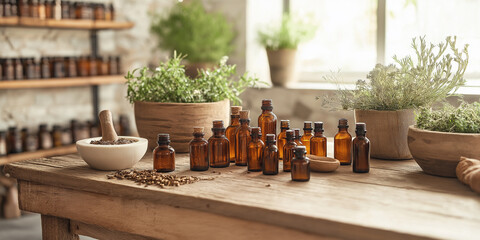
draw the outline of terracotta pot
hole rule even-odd
[[[269,62],[270,72],[272,82],[274,86],[280,86],[284,87],[297,81],[298,75],[296,69],[296,49],[281,49],[279,50],[267,50],[267,54]]]
[[[189,143],[193,138],[193,126],[204,127],[205,131],[205,138],[208,139],[212,134],[211,129],[213,120],[223,120],[226,127],[229,123],[229,115],[230,101],[227,99],[219,102],[203,103],[167,103],[145,102],[135,102],[134,109],[136,125],[140,136],[148,139],[150,151],[157,146],[157,133],[170,133],[171,145],[177,152],[189,152]]]
[[[408,145],[412,154],[414,159],[424,172],[433,175],[448,177],[456,177],[456,168],[461,156],[477,159],[480,159],[480,134],[453,133],[432,131],[420,129],[410,125],[408,133]]]
[[[185,63],[185,74],[190,77],[193,78],[197,77],[198,73],[199,70],[201,69],[205,69],[205,70],[214,68],[216,64],[215,63],[201,62],[199,63]]]
[[[390,160],[400,160],[411,159],[412,157],[409,150],[407,141],[408,127],[411,125],[415,124],[414,113],[412,109],[406,109],[408,110],[390,111],[364,110],[355,110],[355,122],[364,122],[367,126],[367,136],[371,142],[371,157],[376,158]]]

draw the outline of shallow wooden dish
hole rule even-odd
[[[408,146],[413,157],[424,172],[433,175],[448,177],[456,177],[456,173],[455,170],[461,156],[472,158],[480,159],[480,134],[449,133],[425,130],[419,129],[412,125],[409,127],[408,136]]]

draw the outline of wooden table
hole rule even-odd
[[[289,173],[282,172],[275,176],[266,176],[259,173],[248,173],[245,167],[232,166],[224,169],[210,169],[205,172],[189,172],[188,156],[178,154],[176,175],[213,176],[214,180],[197,182],[193,184],[176,187],[160,188],[155,186],[143,187],[127,180],[106,179],[109,172],[91,170],[76,154],[9,164],[4,170],[19,180],[19,197],[21,209],[42,214],[43,239],[78,239],[78,234],[103,239],[321,239],[327,238],[346,239],[478,239],[480,235],[480,197],[456,179],[430,176],[423,173],[414,161],[392,161],[372,160],[370,174],[353,174],[350,166],[342,166],[334,173],[312,173],[310,182],[291,182]],[[135,168],[152,169],[151,155],[147,155]]]

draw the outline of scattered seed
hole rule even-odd
[[[157,172],[153,170],[121,170],[112,175],[111,174],[107,175],[107,179],[111,179],[115,178],[121,180],[125,179],[133,181],[139,185],[144,185],[144,187],[151,185],[156,185],[163,189],[166,186],[173,186],[177,187],[181,185],[190,184],[202,180],[212,180],[215,178],[205,178],[205,179],[192,176],[186,176],[168,175]]]

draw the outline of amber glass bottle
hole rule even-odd
[[[228,140],[225,135],[225,131],[224,124],[222,120],[213,120],[213,126],[212,130],[213,132],[213,136],[209,138],[208,143],[208,154],[210,165],[210,167],[218,168],[227,167],[230,165],[229,154],[230,144]]]
[[[39,126],[38,137],[38,143],[39,141],[38,148],[41,149],[49,149],[53,147],[53,142],[51,133],[47,130],[47,126],[46,124],[42,124]]]
[[[7,145],[8,153],[21,153],[22,151],[22,141],[21,136],[18,131],[16,127],[10,127],[8,130],[7,141]]]
[[[208,155],[208,141],[204,137],[205,133],[203,127],[194,127],[194,131],[193,133],[194,139],[190,141],[189,147],[190,153],[190,170],[195,171],[203,171],[208,170],[209,166]]]
[[[366,123],[356,123],[356,136],[353,140],[353,172],[358,173],[369,173],[370,151],[370,142],[368,138],[366,138]]]
[[[279,159],[283,159],[283,152],[284,146],[286,143],[286,131],[290,129],[290,121],[288,120],[281,120],[281,131],[278,135],[277,140],[277,145],[279,153]]]
[[[278,149],[276,145],[276,139],[275,134],[267,134],[266,140],[266,144],[263,150],[263,174],[266,175],[274,175],[278,174],[279,164],[278,153]]]
[[[248,171],[261,171],[262,169],[262,164],[263,158],[262,160],[263,149],[265,145],[261,139],[261,131],[259,127],[252,127],[251,130],[251,141],[249,142],[248,149]]]
[[[170,138],[169,134],[158,134],[158,146],[154,149],[153,154],[153,168],[158,172],[170,172],[175,170],[175,150],[169,145],[170,143]]]
[[[286,140],[287,142],[284,147],[283,169],[283,171],[287,172],[291,171],[291,160],[293,159],[294,155],[294,150],[297,145],[294,140],[294,131],[292,130],[287,130],[286,133]]]
[[[0,157],[8,155],[7,154],[7,143],[6,132],[4,131],[0,131]]]
[[[323,134],[324,131],[323,126],[323,122],[315,122],[314,125],[314,136],[311,138],[310,143],[310,154],[318,156],[321,156],[326,157],[327,155],[327,139]]]
[[[251,140],[251,133],[249,123],[250,125],[249,111],[247,110],[244,110],[240,111],[240,126],[237,130],[235,136],[236,134],[235,141],[235,164],[238,166],[247,166],[248,158],[248,145]]]
[[[258,127],[260,127],[263,134],[262,137],[262,141],[266,142],[266,135],[269,134],[274,134],[276,137],[276,129],[277,119],[276,115],[272,112],[273,110],[272,100],[270,99],[265,99],[263,100],[262,101],[262,113],[258,118]]]
[[[63,145],[62,142],[62,131],[61,126],[57,125],[54,125],[53,128],[51,135],[52,135],[53,142],[53,146],[55,147],[59,147]]]
[[[23,73],[24,73],[23,69],[23,65],[20,58],[16,58],[15,61],[15,65],[14,63],[15,69],[15,78],[16,80],[20,80],[24,79],[24,77]]]
[[[306,156],[306,147],[304,146],[299,146],[295,148],[295,156],[292,160],[292,164],[291,177],[293,181],[309,181],[310,179],[310,162],[308,158]]]
[[[303,145],[300,139],[301,139],[302,136],[300,134],[300,130],[301,129],[297,128],[292,129],[294,130],[294,140],[297,145],[297,146],[301,146]]]
[[[14,80],[15,78],[15,69],[14,64],[12,59],[5,59],[3,63],[4,78],[2,79],[7,80]]]
[[[339,120],[339,126],[338,124],[339,132],[335,135],[334,140],[334,158],[339,160],[342,166],[343,165],[350,165],[352,156],[351,152],[352,138],[350,134],[348,132],[348,120],[343,118]]]
[[[235,142],[236,132],[240,125],[239,118],[240,120],[240,115],[239,115],[242,108],[241,106],[232,106],[231,109],[231,115],[230,124],[227,128],[225,134],[230,143],[229,156],[230,162],[235,162]]]
[[[30,17],[33,18],[39,18],[39,5],[38,0],[31,0],[29,1],[29,5]]]
[[[19,17],[30,17],[30,10],[28,0],[19,0],[18,3],[18,9]]]
[[[304,129],[304,133],[300,140],[303,146],[304,145],[306,148],[306,153],[309,154],[311,153],[310,147],[310,143],[312,136],[313,138],[312,132],[313,128],[312,127],[312,122],[310,121],[305,121],[303,131]]]

